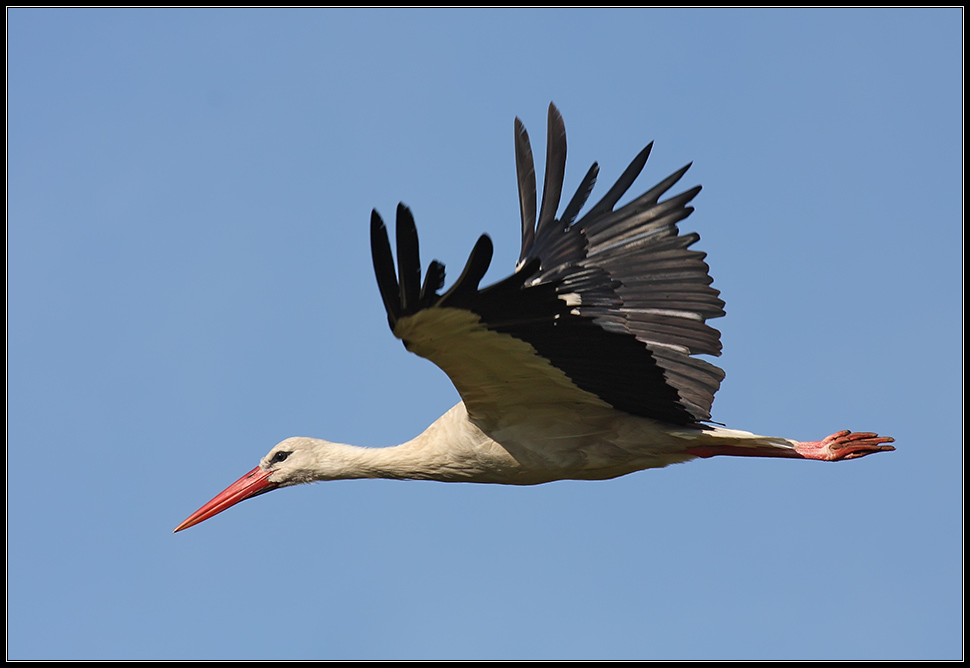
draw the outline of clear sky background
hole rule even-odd
[[[54,10],[8,9],[8,272],[7,653],[13,659],[955,659],[963,652],[962,243],[962,10]],[[455,279],[479,233],[489,232],[497,248],[486,284],[508,275],[518,255],[519,229],[512,138],[516,114],[527,124],[541,165],[548,102],[560,106],[570,139],[566,189],[570,195],[593,160],[601,162],[600,195],[646,142],[657,141],[635,195],[691,160],[682,188],[705,186],[682,229],[698,232],[729,315],[713,323],[723,332],[725,381],[714,405],[714,420],[758,433],[815,441],[839,429],[874,430],[896,437],[897,452],[839,464],[721,457],[601,482],[563,482],[528,488],[392,481],[347,481],[280,490],[245,503],[176,536],[172,529],[288,435],[305,435],[377,447],[408,441],[458,400],[453,386],[435,366],[406,352],[389,331],[371,267],[367,221],[374,206],[389,219],[400,200],[415,211],[425,262],[437,257]]]

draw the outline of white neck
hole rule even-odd
[[[320,480],[375,478],[490,482],[498,474],[518,466],[506,452],[469,422],[463,404],[458,404],[436,421],[417,437],[398,446],[382,448],[368,448],[313,439],[292,439],[301,442],[311,460],[301,463],[301,471],[292,479],[293,483]]]
[[[321,441],[312,438],[313,445],[320,451],[320,463],[313,467],[312,477],[317,480],[361,479],[368,478],[399,479],[443,479],[442,472],[448,469],[447,461],[440,461],[438,457],[428,457],[427,449],[416,443],[417,439],[395,447],[373,448]]]

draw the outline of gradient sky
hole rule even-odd
[[[963,651],[962,245],[962,10],[124,10],[8,9],[8,253],[7,658],[19,659],[959,659]],[[873,430],[896,437],[897,452],[839,464],[721,457],[601,482],[564,482],[525,488],[394,481],[348,481],[277,490],[174,536],[171,529],[288,436],[305,435],[378,447],[409,440],[458,400],[453,386],[435,366],[406,352],[388,330],[369,258],[368,219],[374,206],[390,219],[399,200],[415,211],[425,261],[440,259],[454,279],[479,233],[488,232],[497,246],[487,284],[511,272],[520,242],[512,138],[516,114],[527,124],[541,165],[548,102],[562,110],[569,138],[566,189],[571,194],[593,160],[601,164],[599,195],[649,140],[657,143],[634,195],[693,160],[681,187],[705,186],[682,230],[698,232],[729,314],[720,320],[727,377],[713,407],[715,421],[759,433],[814,441],[840,429]]]

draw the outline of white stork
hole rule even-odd
[[[685,166],[628,204],[614,208],[642,170],[653,144],[643,149],[604,197],[578,220],[599,171],[594,163],[558,218],[566,155],[565,127],[559,111],[550,104],[544,185],[537,218],[537,188],[530,142],[521,121],[515,120],[515,149],[522,227],[521,253],[514,274],[490,287],[478,288],[491,260],[492,244],[487,236],[480,237],[456,283],[442,294],[445,266],[433,260],[422,283],[416,228],[409,208],[398,205],[396,226],[397,272],[385,225],[375,210],[371,218],[371,246],[377,280],[392,332],[410,351],[430,360],[448,373],[462,400],[414,439],[392,448],[364,448],[305,437],[289,438],[274,446],[256,467],[179,525],[175,532],[190,527],[241,501],[280,487],[323,480],[381,478],[529,485],[564,479],[608,479],[645,469],[719,455],[775,457],[836,461],[894,449],[888,436],[840,431],[820,441],[802,442],[723,428],[709,423],[712,400],[724,376],[721,369],[693,355],[720,355],[719,332],[705,320],[724,315],[723,302],[711,284],[704,253],[689,249],[699,238],[697,234],[679,234],[677,223],[689,215],[700,186],[660,201],[691,165]]]

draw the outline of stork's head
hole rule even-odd
[[[274,446],[255,468],[244,475],[188,518],[176,528],[175,533],[201,522],[244,500],[270,491],[277,488],[307,482],[319,479],[320,462],[331,444],[317,439],[294,437],[285,440]]]

